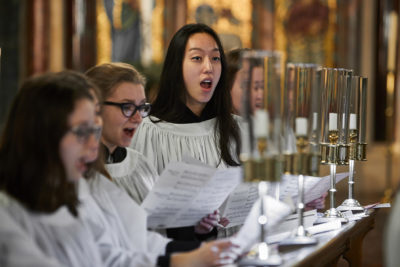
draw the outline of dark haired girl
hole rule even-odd
[[[30,264],[37,266],[102,266],[100,254],[91,232],[78,218],[78,199],[76,187],[78,181],[87,169],[87,161],[90,156],[92,144],[100,134],[100,128],[95,125],[95,106],[89,90],[92,86],[81,74],[67,71],[55,74],[48,74],[30,79],[23,84],[14,101],[0,142],[0,219],[0,251],[1,266],[24,266]]]
[[[170,43],[166,56],[161,76],[159,92],[153,104],[149,117],[145,118],[137,130],[130,146],[143,154],[154,163],[157,170],[160,174],[169,162],[182,160],[182,156],[189,155],[211,166],[222,168],[239,165],[240,141],[239,127],[232,113],[232,103],[226,79],[226,61],[221,43],[216,33],[209,27],[203,24],[189,24],[184,26],[175,34]],[[205,232],[212,229],[204,229]],[[222,224],[227,222],[223,220]]]

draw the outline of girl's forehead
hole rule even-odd
[[[187,49],[194,46],[212,46],[213,49],[219,51],[219,48],[217,43],[213,36],[208,33],[202,32],[198,32],[200,33],[195,33],[190,36],[187,41],[186,45],[186,49]]]
[[[85,99],[80,99],[75,102],[74,108],[68,119],[70,124],[72,125],[79,124],[85,122],[90,122],[94,120],[95,114],[95,104],[92,100],[83,98]]]

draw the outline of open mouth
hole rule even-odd
[[[258,108],[263,108],[263,103],[255,103],[255,107]]]
[[[210,80],[206,79],[206,80],[201,81],[200,86],[205,89],[211,89],[212,85],[212,80]]]
[[[79,172],[82,174],[85,172],[86,172],[87,168],[87,164],[85,160],[84,159],[80,159],[77,164],[76,166]]]
[[[123,131],[127,136],[132,137],[134,133],[135,129],[136,128],[124,128]]]

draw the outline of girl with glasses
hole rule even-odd
[[[158,173],[162,172],[168,163],[182,160],[182,156],[189,155],[209,165],[220,168],[239,165],[239,157],[241,144],[239,127],[235,116],[231,114],[232,108],[232,103],[226,77],[227,66],[223,48],[217,34],[209,27],[203,24],[191,24],[181,27],[173,37],[168,48],[161,75],[159,90],[150,112],[150,116],[144,119],[133,139],[131,147],[145,155],[156,167]],[[202,230],[207,233],[212,230],[214,225],[206,225]],[[181,231],[170,234],[170,236],[182,236]],[[227,224],[227,220],[222,220],[220,224]]]
[[[103,122],[103,130],[101,140],[101,148],[104,152],[103,156],[105,161],[107,170],[110,174],[113,182],[126,191],[136,202],[140,204],[154,184],[155,180],[158,176],[151,163],[149,163],[143,155],[127,147],[130,145],[133,136],[137,128],[142,121],[143,117],[146,117],[151,107],[146,101],[144,89],[146,80],[140,73],[129,64],[121,63],[106,63],[91,68],[86,73],[90,80],[98,86],[104,99],[102,102],[102,110],[101,114]]]
[[[87,162],[90,155],[90,149],[101,131],[95,123],[95,107],[92,96],[88,90],[93,87],[81,74],[67,71],[55,74],[48,74],[29,79],[22,86],[13,102],[0,142],[0,251],[0,266],[102,266],[101,256],[92,234],[82,221],[78,209],[79,202],[76,187],[80,178],[87,169]]]

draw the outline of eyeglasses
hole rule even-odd
[[[129,102],[125,103],[118,103],[107,101],[103,102],[104,105],[109,105],[116,106],[120,107],[122,113],[125,117],[129,118],[135,115],[138,110],[139,112],[139,113],[142,118],[147,117],[151,109],[151,104],[149,103],[145,103],[138,106],[137,106],[133,103]]]
[[[83,125],[79,125],[70,129],[70,130],[77,138],[79,143],[84,144],[88,142],[91,135],[93,134],[97,141],[98,140],[99,140],[101,136],[102,128],[101,126],[93,126]]]

